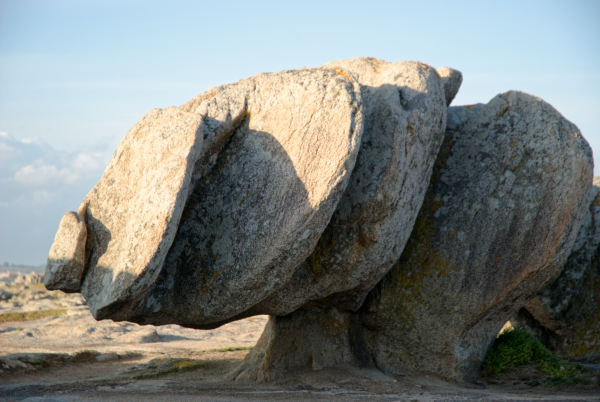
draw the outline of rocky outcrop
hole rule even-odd
[[[194,168],[193,190],[188,196],[181,220],[160,272],[151,289],[131,302],[95,311],[95,317],[155,324],[175,323],[192,327],[216,327],[244,312],[283,286],[296,268],[311,252],[331,217],[346,187],[357,156],[363,126],[360,89],[356,81],[343,71],[327,70],[301,70],[270,74],[262,74],[209,92],[183,106],[184,113],[200,116],[207,126],[218,126],[228,116],[232,116],[227,138],[217,151],[203,146],[206,153],[200,156]],[[88,275],[86,279],[99,284]]]
[[[586,209],[593,168],[591,150],[575,126],[562,117],[555,109],[540,99],[524,93],[512,91],[496,96],[487,104],[449,108],[446,134],[423,205],[404,253],[389,274],[372,293],[361,312],[361,321],[365,328],[363,336],[378,367],[389,372],[427,372],[458,380],[467,380],[475,376],[489,346],[502,326],[519,307],[558,275],[571,249]]]
[[[560,276],[530,301],[511,319],[511,323],[528,329],[539,336],[540,340],[556,355],[564,359],[595,361],[600,359],[600,177],[594,177],[594,186],[589,198],[587,211],[574,245]]]
[[[281,290],[274,293],[248,312],[252,314],[287,315],[311,300],[337,308],[355,310],[359,308],[367,294],[390,269],[404,248],[421,205],[445,129],[446,109],[437,74],[431,66],[416,62],[403,62],[391,63],[369,57],[330,62],[322,68],[344,69],[354,75],[361,85],[364,115],[364,131],[358,159],[347,188],[337,207],[336,211],[310,257],[299,267]]]
[[[487,350],[501,327],[514,312],[558,274],[572,246],[584,215],[591,184],[592,164],[590,148],[575,127],[556,112],[551,106],[537,98],[520,92],[510,92],[496,97],[486,105],[450,108],[444,143],[434,167],[434,173],[412,234],[402,255],[389,274],[375,287],[360,310],[355,313],[313,303],[283,317],[272,317],[259,342],[233,377],[237,380],[269,381],[292,369],[302,367],[315,369],[340,364],[376,367],[390,374],[429,373],[460,381],[474,379]]]
[[[578,265],[567,272],[558,289],[569,296],[559,309],[566,313],[572,304],[582,313],[572,321],[596,318],[597,266],[598,244],[593,207],[573,249],[588,204],[592,173],[591,149],[575,127],[544,101],[516,90],[496,96],[487,104],[447,108],[463,80],[459,71],[412,62],[387,63],[381,60],[363,58],[334,62],[320,68],[259,75],[207,91],[181,107],[150,111],[124,138],[102,178],[86,198],[78,212],[65,215],[52,248],[45,279],[48,287],[82,291],[95,318],[160,325],[173,323],[193,328],[214,328],[243,317],[267,313],[272,315],[262,338],[233,377],[238,380],[272,380],[284,371],[304,367],[318,369],[339,364],[374,367],[392,374],[425,372],[456,380],[472,379],[499,329],[525,303],[558,276],[570,253]],[[574,280],[580,280],[580,291],[566,290]]]

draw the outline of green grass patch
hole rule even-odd
[[[0,314],[0,323],[9,322],[17,322],[33,320],[42,319],[42,318],[58,316],[66,312],[66,309],[57,309],[55,310],[46,310],[29,312],[19,313],[12,313]]]
[[[557,358],[542,345],[532,334],[521,328],[516,328],[502,332],[498,338],[496,339],[492,348],[488,353],[483,364],[483,376],[503,371],[510,367],[518,368],[530,362],[535,362],[539,364],[538,369],[550,375],[555,376],[556,380],[550,380],[557,383],[564,383],[566,379],[569,384],[576,384],[582,381],[580,375],[591,370],[577,363],[566,362]]]
[[[253,346],[246,346],[242,347],[230,347],[218,349],[212,349],[209,351],[225,352],[243,350],[248,350],[253,349]]]

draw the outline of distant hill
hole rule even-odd
[[[16,264],[4,262],[5,263],[0,263],[0,273],[10,271],[26,273],[30,273],[35,272],[40,274],[44,272],[45,268],[45,264],[37,266],[32,266],[20,264]]]

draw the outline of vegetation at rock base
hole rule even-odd
[[[243,350],[249,350],[253,348],[253,346],[244,346],[240,347],[229,347],[217,349],[210,349],[209,351],[225,352]]]
[[[487,377],[502,372],[510,368],[518,369],[532,363],[537,364],[537,369],[549,375],[543,385],[575,385],[580,383],[589,384],[588,378],[593,374],[593,370],[576,363],[560,360],[544,347],[532,334],[521,328],[517,327],[504,330],[495,341],[493,346],[486,356],[482,369],[482,376]],[[536,385],[542,385],[539,381]]]

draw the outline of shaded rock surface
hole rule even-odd
[[[368,292],[391,268],[400,255],[408,238],[424,196],[436,156],[440,147],[446,122],[446,106],[437,75],[433,67],[417,62],[402,62],[392,63],[370,58],[358,58],[331,62],[322,67],[347,71],[354,75],[361,85],[364,115],[364,131],[358,159],[347,188],[337,207],[336,211],[312,254],[296,271],[283,288],[249,311],[255,314],[286,315],[310,301],[332,296],[318,303],[354,310],[359,308]]]
[[[160,274],[151,290],[137,301],[107,315],[114,319],[150,324],[174,323],[195,328],[213,328],[235,319],[287,283],[294,270],[311,253],[332,215],[345,189],[355,164],[363,128],[361,95],[358,83],[346,73],[329,69],[308,69],[270,74],[262,74],[212,91],[184,105],[182,109],[201,115],[208,126],[215,119],[222,119],[216,111],[234,101],[244,105],[228,131],[229,138],[210,169],[202,155],[194,170],[194,191],[190,194],[177,233]]]
[[[587,211],[571,253],[559,277],[524,306],[511,320],[514,324],[524,327],[537,334],[541,341],[556,355],[565,359],[595,361],[600,360],[600,177],[594,177],[594,186],[589,198]]]
[[[512,91],[493,98],[489,103],[450,109],[445,137],[424,202],[405,250],[391,271],[369,295],[365,303],[357,313],[312,304],[283,317],[271,317],[263,335],[235,376],[237,380],[270,381],[288,370],[300,367],[318,368],[342,364],[375,367],[389,374],[431,373],[450,379],[462,381],[474,379],[489,346],[508,318],[530,298],[557,276],[569,253],[584,215],[591,186],[592,170],[591,150],[576,128],[545,102],[530,95]]]
[[[557,276],[575,240],[576,231],[584,215],[592,174],[591,150],[575,126],[564,119],[547,103],[527,94],[513,91],[496,96],[488,103],[450,109],[445,141],[435,166],[430,187],[405,252],[392,271],[374,292],[363,317],[366,326],[374,331],[365,335],[372,338],[374,358],[384,370],[395,371],[405,369],[421,370],[461,379],[473,376],[494,336],[514,311],[536,292]]]
[[[299,310],[286,316],[269,316],[269,320],[260,338],[255,346],[246,357],[243,364],[230,376],[236,381],[268,382],[279,378],[287,372],[303,368],[308,368],[313,371],[344,364],[356,365],[357,361],[352,348],[350,334],[351,314],[333,308],[322,311]]]
[[[379,368],[388,372],[428,372],[465,381],[475,376],[489,346],[500,329],[516,310],[558,275],[571,249],[585,212],[592,179],[592,157],[590,148],[575,126],[562,117],[554,108],[540,99],[521,92],[511,91],[494,97],[488,104],[449,108],[446,134],[423,205],[404,253],[392,270],[370,295],[361,312],[364,343]]]

